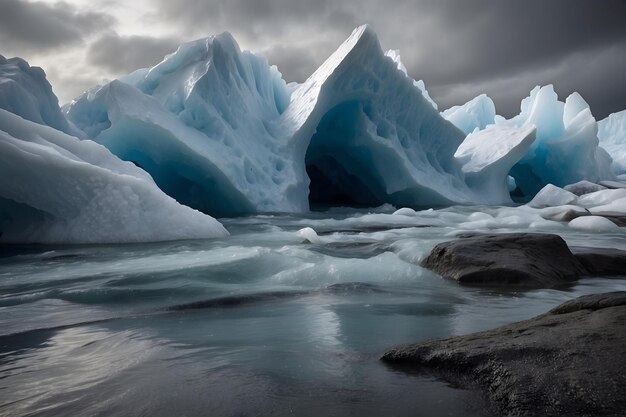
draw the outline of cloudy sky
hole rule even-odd
[[[517,113],[519,102],[535,85],[553,83],[562,98],[576,89],[591,105],[597,119],[626,108],[626,0],[345,0],[341,1],[321,0],[45,0],[0,0],[0,55],[20,56],[44,68],[62,104],[89,87],[141,67],[153,65],[182,42],[228,31],[234,35],[241,47],[263,55],[280,69],[287,81],[303,81],[331,54],[357,25],[371,23],[385,49],[399,49],[410,74],[417,79],[422,79],[441,109],[462,103],[485,91],[493,98],[500,113],[507,116]]]

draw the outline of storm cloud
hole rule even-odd
[[[158,38],[142,36],[121,36],[114,32],[103,35],[90,45],[87,56],[90,63],[105,68],[109,69],[114,72],[131,72],[137,69],[153,65],[158,62],[166,55],[175,51],[180,42],[179,40],[170,38]]]
[[[312,2],[304,0],[237,0],[225,2],[217,0],[184,0],[173,3],[166,0],[159,0],[162,11],[172,18],[194,27],[211,27],[219,30],[230,30],[247,44],[252,44],[279,67],[287,80],[303,81],[349,33],[353,26],[368,22],[375,28],[385,48],[400,49],[404,63],[414,78],[424,79],[434,98],[444,108],[469,100],[482,91],[493,96],[501,113],[511,115],[517,112],[520,100],[537,84],[553,83],[563,95],[579,89],[592,105],[596,114],[601,117],[626,106],[626,78],[618,74],[626,72],[626,3],[622,0],[535,0],[519,1],[463,0],[400,0],[383,2],[370,0],[337,2],[327,1]],[[617,75],[613,80],[599,77]],[[568,67],[566,62],[583,66]],[[288,52],[282,59],[278,53]]]
[[[174,49],[177,43],[228,31],[232,33],[243,48],[264,55],[273,64],[277,65],[287,81],[304,81],[349,34],[354,27],[364,23],[371,23],[385,49],[399,49],[410,76],[423,80],[441,109],[462,103],[485,91],[495,100],[499,114],[509,116],[518,112],[520,100],[536,85],[554,84],[562,98],[573,91],[579,91],[591,105],[595,116],[600,118],[626,107],[626,0],[525,0],[387,0],[345,0],[341,2],[324,0],[136,0],[132,8],[123,2],[72,0],[52,4],[10,0],[0,0],[0,39],[2,46],[20,43],[27,53],[31,47],[42,49],[83,39],[89,34],[88,45],[76,46],[83,58],[76,60],[76,72],[104,74],[112,78],[137,68],[154,64]],[[135,19],[123,20],[126,12],[146,11]],[[58,91],[63,98],[68,98],[66,91]],[[118,17],[114,23],[109,14]]]
[[[81,43],[86,35],[99,31],[112,25],[115,21],[111,16],[102,13],[87,11],[81,11],[69,3],[61,2],[52,4],[41,2],[33,2],[17,0],[0,0],[0,45],[4,48],[18,49],[25,52],[47,50]]]

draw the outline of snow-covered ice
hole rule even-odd
[[[101,242],[138,242],[224,236],[228,234],[221,224],[211,217],[179,204],[156,186],[148,174],[128,162],[121,161],[102,146],[88,140],[83,141],[47,126],[40,125],[0,109],[0,178],[0,242],[92,243]]]
[[[7,59],[0,54],[0,108],[39,124],[46,125],[67,133],[74,134],[80,131],[70,126],[60,109],[57,97],[55,96],[43,70],[38,67],[32,67],[24,60],[20,58],[13,58]]]
[[[142,69],[85,92],[61,111],[42,70],[19,59],[0,59],[0,108],[6,109],[3,147],[10,143],[23,150],[33,146],[41,153],[42,173],[66,175],[54,158],[84,159],[85,148],[94,149],[87,136],[127,163],[100,151],[98,160],[87,160],[89,178],[76,186],[99,189],[88,182],[111,183],[128,191],[116,174],[132,177],[152,190],[131,193],[158,199],[168,195],[167,210],[181,210],[191,213],[188,218],[202,215],[176,202],[215,216],[233,216],[250,213],[305,212],[313,206],[380,206],[388,203],[400,209],[394,214],[371,214],[379,223],[405,224],[421,208],[463,204],[511,205],[510,191],[534,198],[528,205],[487,218],[476,215],[462,222],[463,227],[525,224],[531,227],[610,209],[620,214],[624,211],[619,197],[593,197],[595,191],[624,186],[611,169],[611,157],[599,144],[598,135],[618,158],[623,147],[623,112],[613,115],[598,125],[584,99],[576,92],[561,103],[552,86],[536,87],[521,105],[521,114],[508,120],[497,115],[492,99],[483,94],[465,104],[439,113],[423,82],[410,77],[397,50],[383,51],[375,33],[367,26],[356,28],[343,44],[302,84],[286,84],[277,68],[258,55],[242,50],[229,33],[183,44],[154,67]],[[92,234],[94,240],[156,240],[160,230],[157,226],[152,233],[134,231],[135,239],[102,231]],[[51,232],[45,240],[76,240],[83,232],[67,229],[67,238]],[[15,175],[23,176],[21,199],[30,193],[23,184],[32,179],[12,165]],[[53,199],[26,205],[55,211]],[[15,215],[14,198],[2,195],[4,204]],[[49,229],[47,213],[37,224]],[[106,209],[120,221],[121,210]],[[206,229],[197,229],[198,235],[216,235]],[[183,225],[181,235],[196,236]],[[86,222],[82,220],[73,223],[79,231]],[[105,216],[92,224],[104,224]],[[204,216],[206,225],[215,220]],[[103,202],[94,210],[105,210]]]
[[[571,94],[564,103],[559,101],[552,85],[537,87],[531,91],[530,96],[521,101],[521,114],[508,120],[497,118],[496,123],[506,126],[534,125],[537,129],[536,140],[526,154],[510,172],[517,184],[525,195],[532,196],[547,184],[553,184],[560,187],[583,180],[595,182],[605,179],[615,178],[610,169],[611,158],[607,152],[599,146],[597,124],[591,113],[589,106],[578,93]]]
[[[527,151],[535,139],[535,127],[531,125],[525,125],[521,127],[514,127],[492,125],[483,130],[478,130],[468,135],[456,151],[455,156],[463,165],[463,169],[468,184],[483,195],[483,202],[491,204],[511,204],[511,199],[509,195],[510,189],[509,173],[511,169]]]
[[[598,136],[601,146],[607,150],[613,160],[612,170],[617,174],[622,174],[626,173],[626,110],[612,114],[598,123]]]
[[[379,205],[386,202],[399,205],[428,206],[479,201],[482,196],[465,183],[463,171],[453,155],[465,135],[438,114],[423,85],[408,76],[396,51],[384,53],[374,32],[367,25],[357,29],[307,81],[300,85],[286,85],[275,67],[270,67],[264,59],[242,50],[228,33],[185,44],[155,67],[141,70],[88,92],[66,108],[67,116],[90,137],[106,146],[123,159],[134,161],[149,172],[161,188],[181,202],[209,213],[231,215],[252,212],[296,212],[308,210],[310,189],[313,202],[341,199],[357,204]]]
[[[619,228],[616,224],[604,217],[596,216],[582,216],[584,217],[579,217],[570,221],[568,225],[572,228],[585,231],[601,233],[612,232],[618,232]]]
[[[577,195],[571,192],[565,190],[552,184],[548,184],[540,190],[528,204],[530,207],[538,208],[560,206],[571,204],[577,201]]]
[[[471,134],[475,129],[483,130],[489,125],[495,123],[496,111],[495,106],[491,98],[485,94],[481,94],[463,105],[450,108],[442,112],[442,116],[464,132],[466,134]]]

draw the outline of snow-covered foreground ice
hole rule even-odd
[[[26,242],[87,243],[153,241],[224,236],[228,233],[215,219],[178,203],[159,189],[147,173],[128,162],[121,161],[102,146],[90,141],[83,141],[46,126],[40,125],[0,109],[0,238],[0,242]]]
[[[20,58],[8,59],[0,57],[0,242],[75,243],[138,242],[217,237],[228,235],[227,231],[214,218],[182,205],[159,189],[149,174],[131,163],[120,160],[104,147],[89,140],[83,140],[71,135],[85,136],[79,130],[68,122],[58,106],[58,101],[40,68],[30,66]]]
[[[570,245],[626,248],[626,236],[620,231],[596,233],[567,226],[567,222],[547,221],[545,208],[456,207],[418,212],[386,206],[367,212],[344,209],[306,215],[258,216],[224,220],[232,236],[222,239],[120,245],[0,247],[0,389],[3,415],[91,415],[119,413],[134,415],[200,414],[209,409],[215,414],[342,415],[347,413],[412,416],[417,408],[425,416],[484,415],[480,398],[427,376],[409,375],[386,367],[377,358],[395,344],[468,333],[535,316],[564,301],[583,294],[626,289],[626,279],[584,279],[567,288],[513,292],[466,288],[442,279],[417,265],[436,243],[469,231],[541,231],[561,234]],[[602,204],[607,195],[595,195],[594,204]]]

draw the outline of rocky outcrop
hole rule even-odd
[[[512,233],[508,234],[474,235],[443,243],[437,245],[423,262],[422,266],[432,270],[445,278],[452,279],[464,284],[513,287],[520,288],[551,288],[566,284],[583,276],[609,276],[626,275],[626,252],[615,249],[577,248],[575,255],[560,236],[550,234],[528,233]]]
[[[626,291],[581,297],[565,303],[545,314],[529,320],[516,323],[485,332],[397,347],[384,354],[382,360],[390,364],[402,365],[402,369],[421,369],[437,373],[463,384],[478,384],[498,411],[499,416],[622,416],[626,406],[626,343]]]

